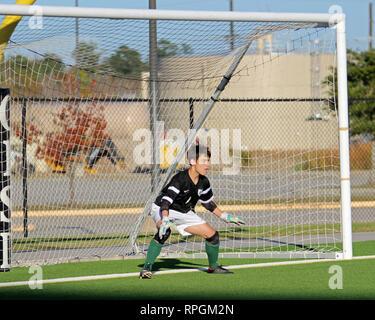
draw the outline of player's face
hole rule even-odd
[[[201,155],[198,159],[196,163],[196,170],[199,174],[204,175],[206,175],[208,172],[210,165],[210,158],[206,155]]]

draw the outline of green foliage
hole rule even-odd
[[[162,58],[163,57],[173,56],[177,55],[178,51],[178,46],[170,41],[165,39],[162,39],[158,41],[158,46],[157,51],[158,57]]]
[[[11,56],[2,63],[0,65],[0,81],[2,82],[2,86],[11,88],[13,97],[18,96],[21,91],[24,96],[25,90],[29,96],[39,96],[43,90],[43,84],[50,79],[61,77],[65,70],[65,67],[60,57],[55,54],[48,53],[43,56],[29,57],[21,55]],[[4,72],[5,68],[10,68],[15,72]]]
[[[96,72],[101,71],[106,71],[110,70],[120,77],[124,76],[140,78],[141,73],[148,70],[148,63],[142,61],[142,56],[137,50],[130,48],[124,44],[117,48],[117,50],[110,56],[104,59],[101,59],[101,54],[97,49],[97,45],[93,43],[80,42],[78,47],[73,51],[72,56],[76,61],[77,65],[82,69],[86,71]],[[166,39],[162,39],[158,41],[157,54],[159,58],[169,57],[178,55],[191,54],[192,50],[190,46],[184,43],[180,45],[178,45]]]
[[[63,63],[61,58],[57,55],[52,53],[48,53],[44,55],[43,59],[40,60],[40,65],[38,69],[38,73],[43,76],[46,75],[51,78],[58,77],[60,77],[64,72],[65,67]]]
[[[162,39],[158,41],[157,55],[160,58],[175,56],[181,54],[183,55],[190,54],[194,51],[192,49],[188,44],[184,43],[183,42],[180,46],[166,39]]]
[[[137,51],[132,49],[125,45],[122,45],[116,50],[114,54],[107,59],[105,63],[109,65],[111,69],[115,71],[117,75],[124,76],[134,76],[139,77],[143,71],[147,71],[147,63],[142,62],[140,53]]]
[[[374,101],[362,101],[351,103],[350,108],[351,130],[352,135],[364,133],[368,133],[375,136],[375,52],[371,51],[365,51],[360,53],[353,51],[349,51],[348,56],[348,93],[350,98],[374,98]]]
[[[93,43],[80,42],[78,46],[73,50],[72,56],[76,61],[76,65],[80,67],[79,68],[94,72],[98,70],[99,62],[100,57],[101,53],[97,51],[97,44]]]
[[[19,79],[23,79],[18,83],[29,83],[28,89],[32,95],[39,95],[43,88],[42,84],[46,77],[58,79],[62,78],[65,73],[71,71],[77,67],[80,69],[79,78],[83,85],[90,84],[91,74],[100,72],[106,75],[108,71],[121,77],[134,77],[139,78],[142,72],[149,70],[148,62],[143,62],[141,53],[134,49],[130,48],[124,44],[119,46],[111,56],[107,57],[102,57],[102,51],[98,49],[97,43],[81,41],[71,53],[75,66],[69,66],[63,63],[63,59],[53,53],[48,53],[41,57],[31,58],[23,55],[11,56],[0,67],[5,69],[6,65],[11,65]],[[194,51],[187,43],[176,44],[166,39],[160,39],[158,43],[157,53],[159,58],[190,54]],[[3,82],[10,79],[0,79]]]
[[[240,153],[241,153],[240,158],[241,156],[241,167],[245,168],[249,168],[251,166],[253,158],[252,160],[252,158],[251,151],[247,150],[241,150]],[[232,157],[234,153],[233,149],[230,149],[229,151],[229,155]]]
[[[350,135],[367,134],[372,134],[373,138],[375,135],[375,51],[369,51],[357,52],[352,50],[348,50],[347,60],[348,95],[351,102],[349,105],[350,125]],[[336,83],[337,75],[337,70],[334,70],[333,75],[328,77],[327,78],[326,84],[335,81]],[[329,95],[333,96],[335,94],[331,91]],[[337,91],[335,93],[337,97]]]

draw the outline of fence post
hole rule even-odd
[[[0,271],[10,271],[11,265],[11,226],[10,195],[10,136],[9,113],[10,111],[9,106],[10,90],[6,88],[0,88],[0,102],[1,100],[0,109],[0,157],[0,198]]]

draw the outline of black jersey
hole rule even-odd
[[[212,201],[214,197],[208,178],[200,174],[197,184],[194,184],[188,173],[188,169],[178,172],[165,187],[155,201],[156,205],[160,206],[162,200],[167,200],[170,204],[169,208],[186,214],[190,210],[194,211],[198,199],[203,205]]]

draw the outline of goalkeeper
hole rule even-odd
[[[198,199],[204,207],[223,220],[228,223],[233,223],[237,225],[245,224],[244,220],[231,216],[227,213],[221,211],[213,201],[214,196],[208,178],[206,177],[210,164],[210,160],[211,154],[207,147],[195,144],[188,152],[189,169],[178,172],[163,189],[152,205],[152,216],[157,226],[158,230],[154,237],[150,243],[145,263],[143,268],[140,273],[140,279],[149,279],[152,275],[152,266],[155,260],[160,253],[163,245],[170,235],[171,231],[170,227],[174,225],[182,236],[197,235],[205,239],[205,246],[209,264],[208,273],[221,274],[233,273],[218,264],[219,242],[219,233],[195,213],[194,209]]]

